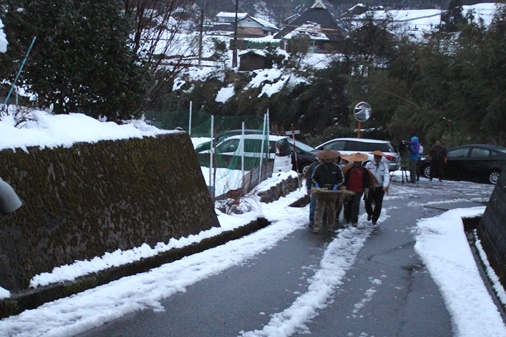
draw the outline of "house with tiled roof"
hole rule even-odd
[[[238,25],[238,37],[242,38],[249,37],[262,37],[276,34],[280,30],[277,26],[265,20],[259,18],[253,17],[246,13],[237,13]],[[235,23],[235,12],[219,12],[216,16],[217,21],[213,28],[216,30],[228,31],[233,32]]]
[[[285,46],[290,39],[298,35],[304,35],[308,37],[310,41],[310,52],[334,52],[342,50],[343,42],[348,33],[347,26],[329,0],[315,0],[312,6],[293,21],[285,26],[281,31],[274,35],[274,38],[283,40]]]

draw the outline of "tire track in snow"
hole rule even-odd
[[[325,251],[319,267],[314,276],[309,279],[309,284],[306,292],[297,298],[290,307],[281,312],[273,314],[270,322],[260,330],[248,331],[240,331],[238,336],[245,337],[286,337],[298,332],[310,333],[309,329],[306,325],[306,322],[316,316],[318,311],[326,307],[330,297],[335,291],[338,286],[342,284],[342,280],[348,270],[352,267],[356,260],[356,256],[373,230],[373,227],[367,226],[365,229],[348,228],[339,231],[337,236],[328,246]],[[361,218],[362,222],[366,219],[364,214]]]

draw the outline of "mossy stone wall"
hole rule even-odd
[[[216,214],[195,153],[189,135],[183,132],[177,132],[161,136],[76,144],[69,148],[61,147],[50,149],[29,148],[28,152],[7,150],[0,151],[0,176],[13,187],[25,204],[11,215],[0,215],[0,286],[13,292],[28,288],[31,277],[40,273],[52,271],[54,267],[72,263],[76,260],[91,259],[119,249],[125,250],[140,246],[145,243],[153,247],[159,242],[167,242],[171,239],[195,234],[219,225]]]
[[[506,286],[506,170],[503,170],[499,180],[494,189],[487,207],[477,228],[478,236],[490,262],[491,265],[500,279],[503,286]]]

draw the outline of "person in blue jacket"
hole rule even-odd
[[[415,183],[416,181],[416,174],[417,164],[419,157],[420,146],[419,139],[419,138],[415,136],[411,138],[411,141],[407,141],[403,140],[402,143],[408,148],[409,152],[409,161],[410,183]]]

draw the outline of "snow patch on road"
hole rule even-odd
[[[339,230],[335,239],[327,246],[320,264],[319,268],[309,280],[307,292],[298,297],[290,307],[279,313],[275,313],[269,323],[260,330],[248,331],[240,331],[239,334],[244,337],[285,337],[293,335],[295,333],[311,333],[305,323],[317,315],[318,310],[324,309],[327,305],[331,296],[342,283],[342,279],[355,262],[357,254],[363,246],[366,240],[374,229],[373,227],[367,226],[361,230],[354,228],[350,228]],[[366,214],[361,217],[360,222],[365,223]],[[387,218],[384,214],[380,220]]]

